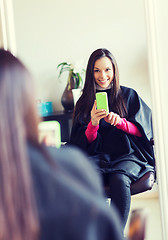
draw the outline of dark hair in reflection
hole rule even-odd
[[[29,73],[23,64],[14,56],[8,51],[0,49],[0,127],[0,137],[1,141],[0,146],[0,221],[1,225],[0,230],[0,239],[9,240],[32,240],[36,239],[39,230],[39,226],[32,185],[26,146],[28,140],[38,145],[38,117],[36,112],[35,101],[33,94],[32,82]]]
[[[111,89],[112,93],[110,101],[110,103],[112,107],[115,111],[117,113],[122,117],[125,117],[127,113],[127,110],[123,100],[120,88],[119,81],[119,73],[117,64],[115,59],[111,52],[104,48],[100,48],[100,49],[95,50],[91,55],[88,61],[86,72],[85,84],[84,87],[83,92],[81,96],[76,105],[74,112],[74,121],[81,120],[79,119],[84,118],[84,119],[87,124],[90,120],[90,113],[94,103],[96,90],[94,76],[94,67],[96,60],[97,60],[103,57],[108,57],[111,61],[113,67],[114,73],[113,86]]]

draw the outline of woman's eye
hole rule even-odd
[[[99,72],[99,70],[97,69],[95,69],[94,72]]]
[[[110,71],[112,69],[108,68],[107,67],[106,71]]]

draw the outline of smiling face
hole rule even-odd
[[[94,68],[94,78],[96,83],[102,88],[107,88],[111,82],[112,82],[114,77],[114,73],[113,66],[111,60],[107,57],[103,57],[95,61]]]

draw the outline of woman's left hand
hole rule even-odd
[[[113,112],[110,112],[104,119],[106,122],[112,124],[110,125],[116,126],[120,121],[120,116],[117,114]]]

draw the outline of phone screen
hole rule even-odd
[[[105,109],[108,114],[109,112],[108,102],[107,93],[105,92],[98,92],[100,93],[96,93],[96,99],[97,105],[97,109]]]

